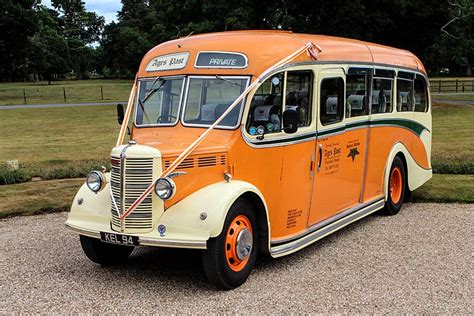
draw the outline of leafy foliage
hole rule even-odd
[[[350,1],[336,0],[258,0],[122,0],[122,8],[118,15],[118,21],[105,26],[104,18],[86,10],[82,0],[52,0],[53,9],[48,9],[33,0],[1,0],[0,12],[5,12],[0,19],[0,27],[5,31],[0,33],[0,77],[5,81],[25,78],[29,74],[37,74],[50,80],[71,71],[78,78],[86,78],[91,71],[95,70],[107,76],[133,77],[144,54],[152,47],[167,40],[199,33],[248,29],[273,29],[347,37],[369,41],[410,50],[421,58],[431,73],[438,73],[444,68],[449,68],[452,72],[470,74],[473,64],[474,4],[472,0],[359,0]]]

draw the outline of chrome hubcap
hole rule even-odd
[[[250,255],[253,245],[253,239],[252,234],[247,228],[243,228],[239,233],[237,237],[236,248],[236,252],[237,256],[240,260],[244,260],[245,259]]]

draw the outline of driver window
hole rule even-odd
[[[280,132],[282,127],[282,97],[284,90],[284,73],[278,73],[269,78],[259,87],[250,104],[249,115],[247,122],[247,130],[250,135],[267,134]]]
[[[276,74],[262,83],[253,97],[250,107],[247,128],[248,134],[256,135],[282,132],[282,115],[283,105],[282,100],[284,95],[284,100],[285,110],[296,110],[298,117],[298,127],[311,126],[312,92],[313,72],[305,70],[303,71],[290,71]]]

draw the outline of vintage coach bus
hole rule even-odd
[[[126,112],[118,106],[119,122],[125,119],[117,145],[111,152],[111,171],[92,171],[75,198],[66,225],[79,234],[83,251],[93,262],[106,265],[124,263],[137,245],[202,249],[203,267],[209,280],[224,289],[234,288],[246,281],[260,252],[274,257],[288,255],[376,211],[389,215],[396,214],[413,191],[431,178],[431,110],[427,74],[420,60],[408,51],[349,39],[275,31],[241,31],[199,35],[173,40],[156,46],[145,55],[139,68]],[[123,135],[128,128],[131,141],[122,145]]]

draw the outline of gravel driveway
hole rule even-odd
[[[236,290],[225,292],[214,290],[204,279],[198,251],[181,251],[166,249],[144,248],[134,252],[129,264],[121,267],[103,268],[90,262],[82,253],[77,236],[64,228],[65,213],[16,218],[0,221],[0,312],[57,313],[73,312],[92,313],[112,312],[131,313],[205,313],[209,312],[320,313],[455,313],[470,314],[474,311],[473,300],[473,239],[474,205],[444,204],[412,204],[405,207],[399,215],[394,217],[371,216],[342,230],[295,254],[280,259],[260,258],[254,271],[246,283]]]

